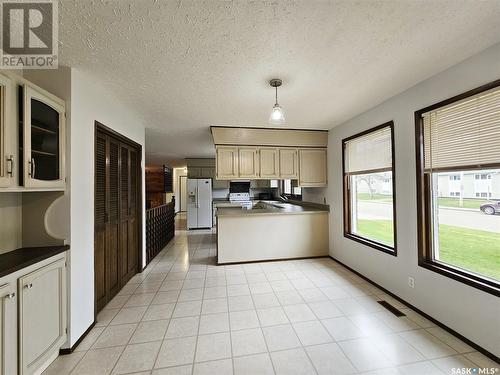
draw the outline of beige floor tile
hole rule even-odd
[[[92,346],[93,349],[108,347],[117,346],[122,346],[128,344],[129,341],[137,327],[137,324],[124,324],[122,325],[108,326],[101,334]]]
[[[119,347],[116,347],[91,350],[85,353],[85,354],[72,373],[76,375],[105,375],[110,374],[124,348],[123,346]]]
[[[194,316],[192,317],[174,318],[170,320],[170,324],[169,325],[166,333],[165,338],[169,339],[182,337],[193,336],[197,335],[199,326],[199,316]]]
[[[170,320],[159,320],[157,321],[150,321],[140,322],[131,339],[129,344],[134,344],[155,341],[161,341],[164,337]]]
[[[291,325],[287,324],[278,326],[266,327],[262,329],[266,340],[269,351],[276,351],[294,348],[302,346]]]
[[[172,317],[174,318],[192,316],[196,316],[200,315],[201,311],[201,306],[202,302],[200,301],[192,301],[188,302],[178,302],[175,307]]]
[[[159,353],[154,367],[158,368],[192,364],[194,359],[197,337],[194,336],[190,337],[164,340]]]
[[[168,304],[150,305],[146,311],[142,319],[144,321],[159,320],[163,320],[171,318],[175,305],[173,302]]]
[[[125,374],[151,370],[153,367],[162,342],[160,340],[155,342],[150,342],[130,345],[126,346],[121,356],[113,370],[113,374]]]
[[[303,349],[299,348],[297,349],[293,349],[276,352],[271,353],[272,361],[277,375],[307,375],[314,374],[315,370],[306,354]]]
[[[305,349],[315,368],[319,375],[342,375],[353,374],[357,372],[352,364],[342,351],[337,344],[333,343],[326,343],[328,344],[310,346]]]
[[[177,302],[178,297],[180,293],[180,290],[171,290],[173,291],[159,292],[157,293],[152,302],[152,304],[156,305],[157,304],[162,304],[173,303]]]
[[[259,321],[255,310],[250,310],[246,311],[237,311],[229,313],[230,322],[230,326],[231,330],[247,329],[259,327]]]
[[[249,295],[244,295],[242,296],[229,296],[228,299],[228,308],[230,312],[237,311],[253,310],[254,308],[254,303],[251,296]]]
[[[235,358],[233,359],[234,365],[234,375],[274,375],[273,365],[270,358],[268,352],[267,353],[254,355]]]
[[[284,310],[290,322],[298,322],[315,320],[317,319],[315,315],[309,307],[305,304],[296,304],[294,305],[288,305],[284,306]]]
[[[91,330],[85,337],[78,345],[74,350],[76,352],[89,350],[94,343],[101,334],[104,331],[105,327],[95,327],[91,329]]]
[[[233,367],[231,359],[224,359],[222,360],[212,361],[201,363],[196,363],[194,366],[193,375],[215,375],[213,374],[222,375],[233,375]]]
[[[214,360],[227,358],[231,358],[231,348],[230,333],[218,333],[208,335],[198,336],[198,339],[195,358],[196,362],[201,362]]]
[[[43,373],[43,375],[68,375],[75,368],[78,363],[83,357],[85,354],[85,352],[74,352],[68,355],[60,355]]]
[[[257,310],[257,312],[261,326],[264,327],[276,325],[290,323],[282,307],[273,307],[271,308],[261,309]]]
[[[228,302],[227,298],[216,298],[214,299],[207,299],[203,300],[202,305],[202,309],[201,314],[208,314],[221,313],[228,312]]]
[[[255,329],[241,330],[231,332],[231,336],[232,348],[233,356],[244,356],[252,354],[267,352],[267,347],[264,338],[263,334],[260,328],[253,328]]]
[[[129,307],[146,306],[150,305],[155,295],[155,293],[143,293],[141,294],[137,294],[130,296],[130,297],[125,304],[124,307]]]
[[[333,340],[324,327],[319,321],[308,321],[304,322],[292,323],[292,325],[303,346],[322,344],[332,342]]]
[[[398,333],[402,338],[415,348],[421,353],[428,359],[436,359],[436,358],[452,356],[457,354],[457,352],[449,346],[437,338],[426,331],[422,329],[421,330],[417,330]]]
[[[215,333],[224,332],[229,331],[229,318],[228,313],[219,313],[215,314],[201,315],[200,320],[199,331],[199,335]]]
[[[179,366],[153,370],[152,375],[192,375],[192,365],[186,365],[182,366]]]
[[[100,327],[107,326],[120,310],[121,309],[102,309],[97,315],[95,327]]]
[[[116,315],[110,323],[110,325],[115,325],[131,323],[135,323],[141,321],[142,318],[148,307],[146,306],[141,306],[139,307],[132,307],[122,308]]]

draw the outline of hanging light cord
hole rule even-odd
[[[278,86],[275,86],[275,105],[278,105],[277,94],[277,92]]]

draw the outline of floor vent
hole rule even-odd
[[[389,311],[398,317],[405,316],[405,314],[395,307],[386,301],[382,300],[383,301],[377,301],[377,302]]]

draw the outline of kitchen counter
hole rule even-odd
[[[246,209],[239,207],[218,207],[216,215],[219,217],[224,216],[238,216],[261,215],[271,215],[294,214],[314,214],[329,213],[329,208],[325,205],[315,205],[309,204],[301,205],[289,203],[284,203],[272,201],[260,201],[254,204],[254,208],[250,209]]]
[[[231,208],[217,208],[217,264],[227,264],[245,262],[327,256],[329,249],[328,228],[329,212],[328,206],[324,205],[311,204],[304,202],[283,203],[275,201],[260,201],[254,203],[253,209]]]
[[[70,247],[66,244],[61,246],[34,247],[20,248],[6,253],[0,254],[0,277],[3,277],[21,269],[44,260],[58,254],[68,250]]]

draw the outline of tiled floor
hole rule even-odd
[[[175,238],[148,267],[143,273],[135,276],[98,316],[96,325],[73,354],[59,357],[44,374],[152,374],[157,375],[190,374],[248,374],[254,375],[277,374],[413,374],[418,375],[451,374],[453,368],[498,367],[495,363],[373,286],[327,258],[227,266],[215,266],[214,234],[209,231],[183,231],[177,231]],[[386,300],[404,312],[408,316],[398,318],[375,302],[382,299]]]

